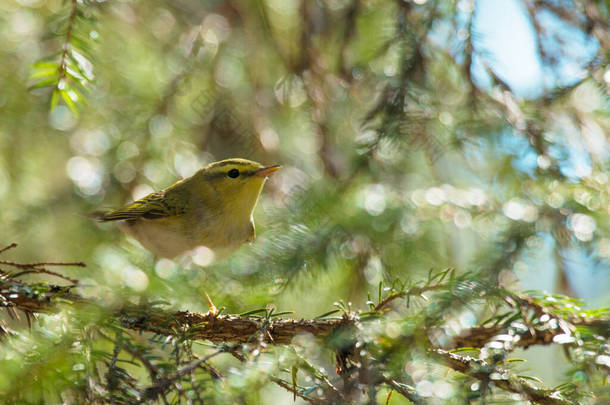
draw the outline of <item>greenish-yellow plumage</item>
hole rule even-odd
[[[158,257],[171,258],[200,246],[204,246],[212,250],[216,259],[225,257],[245,242],[253,240],[255,233],[252,213],[267,176],[279,169],[278,165],[265,167],[257,162],[234,158],[213,163],[200,170],[191,177],[184,179],[165,189],[148,195],[122,208],[108,212],[95,214],[99,221],[119,221],[120,228],[138,241]]]

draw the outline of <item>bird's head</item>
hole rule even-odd
[[[240,217],[244,215],[250,216],[253,210],[264,183],[267,177],[280,168],[280,165],[264,166],[256,162],[244,159],[232,158],[213,163],[205,167],[194,176],[203,181],[215,192],[218,204],[234,213],[234,215]]]

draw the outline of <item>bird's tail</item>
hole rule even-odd
[[[104,222],[108,221],[107,217],[106,216],[108,213],[108,211],[103,211],[99,210],[101,211],[95,211],[87,213],[80,213],[79,215],[99,222]]]

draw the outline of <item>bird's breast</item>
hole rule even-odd
[[[132,237],[158,257],[172,258],[201,246],[207,247],[214,252],[216,260],[224,258],[241,246],[244,242],[254,240],[254,225],[251,218],[243,219],[222,215],[211,215],[205,212],[195,210],[192,214],[169,219],[164,219],[124,221],[118,225],[127,234]]]

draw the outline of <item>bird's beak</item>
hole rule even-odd
[[[255,176],[262,177],[266,177],[270,175],[276,171],[280,169],[281,165],[271,165],[273,166],[264,167],[255,172]]]

